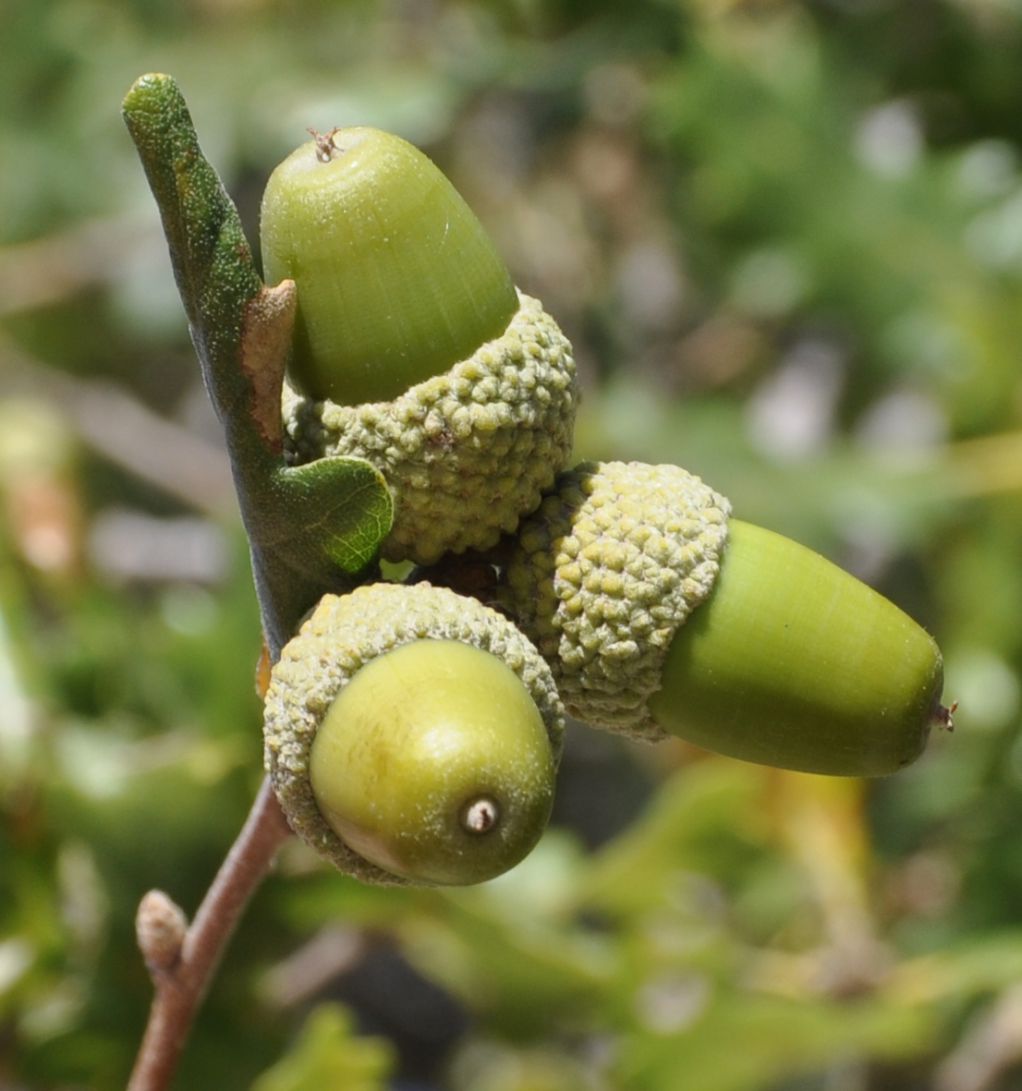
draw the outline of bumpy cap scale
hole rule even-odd
[[[262,248],[268,281],[290,276],[297,284],[298,314],[284,407],[289,458],[300,463],[335,454],[362,457],[375,464],[385,475],[395,500],[395,524],[383,547],[384,558],[429,564],[446,552],[488,548],[532,508],[569,458],[578,387],[569,343],[538,302],[516,292],[507,271],[478,221],[447,179],[421,152],[396,136],[365,128],[340,129],[296,150],[272,174],[262,202]]]
[[[520,517],[534,508],[570,455],[577,394],[575,367],[569,343],[537,300],[521,295],[519,308],[504,333],[443,373],[419,383],[391,401],[350,406],[308,399],[286,388],[284,404],[285,429],[296,463],[331,455],[364,457],[383,472],[395,500],[395,523],[381,550],[386,559],[432,564],[445,552],[490,548],[503,533],[514,531]]]
[[[675,632],[712,589],[727,536],[728,501],[691,474],[675,466],[612,462],[584,463],[560,476],[555,489],[523,524],[505,574],[507,606],[552,665],[566,709],[581,720],[652,739],[665,734],[648,713],[647,700],[661,686],[663,662]]]
[[[325,595],[274,667],[265,702],[265,757],[272,784],[295,833],[342,870],[368,882],[475,883],[517,863],[538,839],[551,806],[554,768],[560,751],[564,717],[549,668],[522,633],[499,613],[441,587],[379,584],[359,588],[344,597]],[[472,657],[482,657],[483,684],[475,686],[467,676],[478,668]],[[514,717],[512,738],[504,730],[513,708],[523,713]],[[447,652],[448,642],[458,642],[453,659]]]

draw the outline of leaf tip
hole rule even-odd
[[[174,78],[167,74],[154,72],[144,74],[136,79],[129,89],[122,102],[122,114],[130,124],[133,119],[145,114],[153,114],[167,110],[170,106],[183,106],[183,96]]]

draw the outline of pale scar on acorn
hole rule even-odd
[[[630,462],[570,462],[578,386],[571,346],[539,302],[517,289],[492,243],[457,191],[423,153],[399,138],[370,128],[335,128],[313,136],[273,171],[262,202],[261,243],[267,283],[293,279],[299,301],[283,399],[286,456],[293,466],[342,455],[367,460],[383,474],[394,504],[394,522],[380,549],[384,560],[416,564],[414,584],[370,583],[342,596],[324,596],[272,670],[266,700],[266,760],[272,783],[295,831],[337,867],[372,882],[469,883],[491,878],[521,860],[536,843],[550,814],[565,711],[583,723],[651,741],[675,736],[724,755],[789,769],[843,776],[885,776],[917,759],[933,727],[951,731],[956,704],[942,705],[943,662],[934,639],[894,604],[819,555],[773,532],[735,519],[727,499],[681,467]]]

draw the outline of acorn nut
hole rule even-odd
[[[295,832],[342,870],[370,882],[462,885],[487,880],[517,864],[539,840],[550,814],[564,718],[549,668],[522,633],[499,613],[451,591],[426,585],[375,584],[361,587],[344,597],[325,595],[273,669],[265,706],[266,764],[277,796]]]
[[[562,475],[537,512],[523,523],[506,566],[502,594],[506,606],[551,665],[567,710],[582,721],[651,740],[673,734],[721,754],[780,767],[836,775],[870,776],[891,773],[920,755],[932,724],[947,724],[950,713],[940,705],[943,660],[932,638],[896,606],[819,555],[779,535],[730,518],[730,504],[694,476],[675,466],[588,462]]]
[[[448,180],[425,155],[400,138],[371,128],[338,129],[298,148],[272,173],[263,196],[261,230],[265,277],[270,284],[289,276],[297,285],[298,312],[283,404],[288,453],[294,463],[340,454],[368,459],[383,472],[395,500],[395,523],[381,550],[385,559],[430,564],[446,552],[489,548],[535,505],[569,458],[577,396],[575,367],[568,341],[537,301],[519,293],[479,222]]]

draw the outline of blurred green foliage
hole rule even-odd
[[[312,127],[364,122],[396,130],[432,153],[492,229],[521,286],[543,298],[574,341],[586,388],[578,454],[680,462],[731,496],[740,515],[803,540],[860,574],[928,626],[946,651],[948,698],[962,701],[956,733],[935,738],[920,764],[883,783],[830,781],[741,765],[672,743],[648,749],[576,728],[566,754],[555,826],[516,872],[482,888],[455,892],[370,890],[322,869],[300,846],[291,845],[240,927],[185,1056],[177,1087],[637,1091],[1005,1091],[1022,1085],[1022,624],[1022,114],[1022,8],[1013,0],[771,2],[327,0],[7,0],[0,10],[0,930],[0,1087],[113,1089],[124,1085],[151,991],[132,936],[136,903],[154,885],[192,912],[238,828],[260,779],[259,710],[251,679],[259,647],[257,614],[217,425],[204,401],[154,208],[118,113],[121,96],[142,71],[171,71],[189,99],[205,151],[229,184],[254,239],[260,187],[271,168]]]

